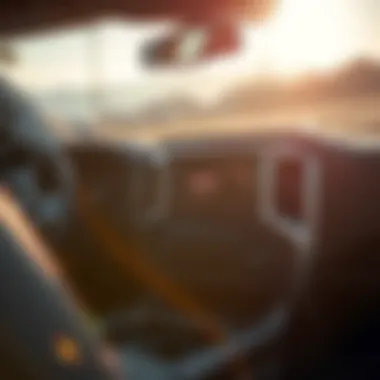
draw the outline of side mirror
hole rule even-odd
[[[218,23],[220,24],[209,25],[183,26],[173,31],[169,34],[157,40],[151,41],[143,48],[142,55],[143,62],[149,67],[178,67],[189,66],[209,61],[218,58],[222,56],[231,55],[239,51],[241,44],[240,32],[237,25],[230,23]]]

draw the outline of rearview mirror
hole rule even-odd
[[[151,41],[143,48],[142,57],[144,63],[150,67],[177,67],[193,65],[219,58],[222,56],[231,55],[238,52],[241,44],[240,31],[236,24],[228,23],[218,23],[220,24],[209,25],[183,26],[173,31],[167,35],[157,40]]]

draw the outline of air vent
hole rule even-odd
[[[298,158],[282,158],[277,165],[277,180],[275,186],[275,206],[280,216],[301,223],[304,217],[303,202],[303,189],[305,173],[304,165]]]
[[[70,153],[75,168],[78,180],[86,190],[89,201],[93,203],[93,207],[106,214],[114,220],[118,220],[123,227],[128,218],[124,210],[128,205],[128,197],[131,180],[131,169],[130,160],[125,156],[111,149],[104,149],[91,147],[72,149]]]
[[[259,174],[260,182],[259,201],[260,215],[263,221],[277,231],[298,244],[304,249],[312,244],[315,238],[320,199],[321,181],[321,168],[318,158],[294,144],[273,144],[262,150],[259,162]]]

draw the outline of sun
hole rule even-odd
[[[273,68],[282,74],[297,74],[304,71],[313,70],[327,70],[338,65],[347,58],[347,53],[350,41],[350,32],[349,17],[347,17],[347,2],[343,0],[282,0],[278,9],[272,20],[260,31],[267,47],[268,60]]]

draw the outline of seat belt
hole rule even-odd
[[[188,319],[194,323],[194,327],[198,329],[209,343],[217,345],[222,345],[226,343],[227,339],[226,329],[216,316],[211,313],[197,300],[191,295],[177,284],[173,283],[167,275],[162,273],[160,269],[147,259],[136,241],[127,241],[123,236],[107,217],[97,209],[95,210],[93,206],[89,207],[86,195],[87,193],[82,185],[78,192],[78,200],[80,212],[86,226],[99,243],[109,254],[113,261],[117,263],[124,271],[128,276],[132,276],[141,284],[159,297],[172,307],[179,311]]]
[[[227,329],[215,314],[211,313],[192,295],[173,281],[150,261],[146,258],[137,241],[127,242],[123,236],[104,213],[93,207],[89,207],[86,188],[82,185],[78,185],[78,200],[80,212],[87,227],[103,248],[107,250],[114,262],[120,265],[127,275],[132,276],[144,286],[162,299],[170,306],[194,323],[194,327],[200,332],[208,343],[217,346],[227,346],[229,335]],[[235,380],[253,380],[254,376],[252,368],[243,353],[237,357],[233,357],[227,365],[231,368]]]

